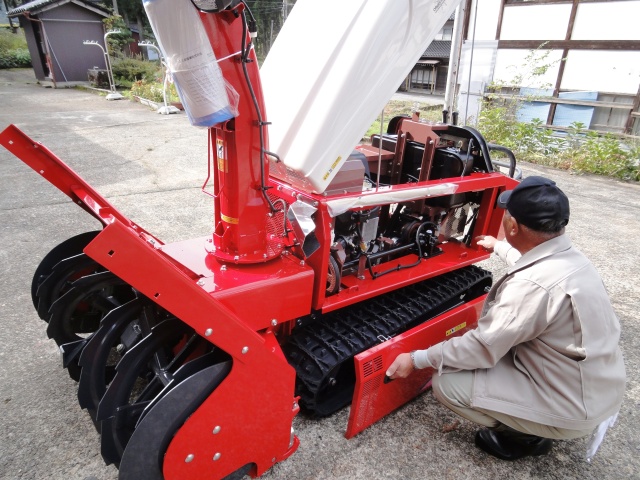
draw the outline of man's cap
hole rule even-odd
[[[532,176],[526,178],[512,190],[503,192],[498,199],[498,206],[507,210],[516,221],[534,230],[539,230],[544,221],[563,222],[563,226],[568,223],[570,211],[568,198],[556,185],[552,180],[539,176]]]

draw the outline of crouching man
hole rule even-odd
[[[494,286],[489,293],[476,329],[426,349],[400,354],[385,372],[392,379],[408,377],[415,369],[434,368],[433,388],[436,398],[448,408],[465,418],[485,427],[476,433],[475,444],[485,452],[505,460],[514,460],[525,456],[547,454],[552,448],[552,439],[570,439],[585,436],[619,411],[625,387],[625,370],[619,345],[620,327],[599,274],[585,256],[573,248],[563,229],[569,220],[569,200],[553,181],[536,176],[526,178],[513,190],[500,194],[498,205],[506,209],[503,224],[507,241],[523,255]]]

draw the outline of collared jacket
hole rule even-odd
[[[565,234],[539,245],[522,256],[492,288],[488,295],[476,329],[416,353],[416,363],[419,368],[432,367],[439,373],[475,369],[472,402],[473,407],[495,411],[554,427],[581,430],[593,428],[618,411],[622,402],[626,377],[622,355],[619,348],[620,326],[600,276],[587,258],[573,247]]]

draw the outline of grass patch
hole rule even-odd
[[[394,117],[403,115],[411,116],[415,110],[420,113],[420,118],[429,122],[434,122],[441,121],[442,117],[442,106],[438,105],[432,106],[409,101],[392,100],[384,107],[384,119],[383,132],[386,133],[389,121]],[[369,128],[363,137],[363,141],[370,141],[371,136],[380,133],[380,117],[378,117]]]
[[[15,68],[24,68],[31,67],[31,58],[28,50],[26,41],[22,29],[18,29],[17,33],[12,33],[11,29],[0,29],[0,69]]]

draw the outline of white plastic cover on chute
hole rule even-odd
[[[153,30],[167,63],[169,71],[176,84],[178,93],[191,123],[196,126],[208,127],[232,118],[237,114],[234,104],[235,98],[230,103],[228,87],[225,81],[197,10],[190,0],[143,0],[143,4]],[[238,96],[231,90],[232,97]]]
[[[315,193],[323,192],[373,121],[403,81],[460,2],[454,0],[298,0],[279,34],[261,69],[262,81],[269,123],[270,150],[278,154],[283,162],[272,162],[271,173],[296,186]]]

